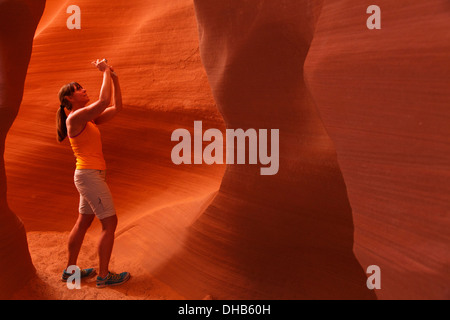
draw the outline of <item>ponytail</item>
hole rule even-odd
[[[56,117],[57,137],[58,142],[62,142],[67,136],[67,129],[66,122],[67,116],[65,112],[64,107],[65,106],[61,105],[57,112]]]
[[[57,142],[61,142],[68,136],[66,122],[67,117],[65,109],[71,110],[72,106],[70,102],[66,99],[67,96],[71,96],[74,92],[80,88],[82,88],[81,85],[76,82],[72,82],[63,86],[60,90],[58,94],[59,99],[60,103],[60,107],[56,114]]]

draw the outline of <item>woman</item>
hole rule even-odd
[[[92,63],[103,73],[103,82],[101,87],[99,99],[92,104],[88,104],[89,98],[84,88],[75,82],[63,86],[59,92],[60,108],[57,113],[57,133],[58,141],[62,142],[68,135],[76,160],[76,168],[74,176],[75,185],[80,194],[79,213],[78,219],[70,234],[68,242],[68,258],[67,267],[76,265],[79,252],[86,232],[96,215],[102,224],[102,230],[98,245],[99,269],[97,280],[97,287],[102,287],[121,284],[128,280],[131,275],[127,272],[117,273],[110,272],[108,268],[114,241],[115,231],[117,224],[117,218],[111,193],[105,181],[105,174],[106,166],[102,151],[102,146],[100,132],[97,126],[113,118],[122,108],[122,100],[118,77],[104,59]],[[81,278],[93,277],[96,272],[93,268],[81,270]],[[62,281],[67,281],[71,274],[63,270]],[[111,81],[114,87],[114,104],[110,106],[112,91]],[[67,117],[65,109],[69,112]]]

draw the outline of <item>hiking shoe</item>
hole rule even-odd
[[[117,274],[113,272],[109,272],[107,276],[105,278],[101,278],[99,275],[97,278],[97,282],[96,284],[97,288],[102,288],[108,286],[114,286],[119,285],[124,283],[130,278],[130,274],[127,272],[123,272],[119,274]]]
[[[86,279],[91,277],[95,275],[96,273],[95,269],[93,268],[89,268],[87,269],[81,269],[80,272],[80,278],[82,279]],[[72,277],[72,273],[67,273],[65,268],[65,270],[63,272],[61,279],[61,281],[66,282],[71,275]]]

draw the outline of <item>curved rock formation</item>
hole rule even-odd
[[[7,187],[4,158],[6,136],[19,110],[23,95],[24,83],[31,54],[33,37],[41,15],[44,9],[45,1],[21,1],[1,0],[0,5],[0,156],[0,269],[2,273],[0,280],[0,298],[7,298],[35,274],[28,249],[24,226],[22,222],[9,208],[7,200]]]
[[[336,147],[339,162],[346,184],[355,222],[355,252],[362,265],[379,265],[382,276],[382,289],[376,291],[380,299],[436,299],[449,298],[450,266],[448,222],[450,182],[448,177],[450,158],[449,136],[450,66],[450,9],[448,1],[439,0],[404,3],[384,0],[376,1],[381,10],[381,29],[369,30],[366,25],[367,2],[343,1],[325,1],[305,66],[305,76],[327,130]]]
[[[294,1],[274,2],[252,1],[241,2],[229,1],[213,2],[200,0],[195,2],[199,31],[201,56],[215,100],[228,128],[280,129],[280,171],[274,176],[261,176],[258,167],[253,165],[228,165],[218,194],[212,203],[191,227],[182,251],[161,268],[158,274],[185,295],[194,298],[200,298],[208,294],[225,299],[296,299],[345,298],[364,299],[375,297],[366,287],[366,277],[353,252],[353,223],[351,210],[333,146],[327,135],[303,80],[303,65],[310,45],[321,6],[321,1]]]

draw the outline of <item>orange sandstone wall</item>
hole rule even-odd
[[[251,165],[228,165],[218,194],[212,203],[192,226],[182,251],[160,268],[159,275],[187,296],[200,299],[207,294],[226,299],[296,299],[337,298],[371,299],[375,295],[367,289],[365,273],[353,254],[353,225],[351,209],[333,145],[327,135],[313,101],[303,81],[303,66],[314,32],[316,20],[320,12],[321,1],[292,1],[276,2],[248,1],[244,2],[228,1],[213,2],[195,1],[196,16],[198,21],[201,56],[215,100],[228,128],[264,128],[280,130],[280,171],[274,176],[260,176],[259,168]]]
[[[369,14],[364,15],[369,4],[365,1],[340,0],[336,1],[325,1],[305,66],[305,77],[325,126],[337,150],[339,164],[345,180],[355,223],[355,254],[362,265],[379,265],[382,276],[382,289],[376,291],[379,299],[441,299],[450,297],[449,249],[450,239],[449,227],[450,193],[449,165],[450,161],[450,108],[450,4],[444,0],[420,1],[374,1],[381,8],[381,29],[370,30],[365,26]]]
[[[33,37],[37,25],[44,8],[45,1],[8,1],[2,0],[0,4],[0,156],[0,269],[2,273],[0,280],[0,298],[7,297],[21,286],[35,274],[28,249],[24,226],[22,222],[8,206],[7,197],[7,185],[4,160],[5,144],[6,136],[17,114],[22,100],[24,83],[31,54]]]

